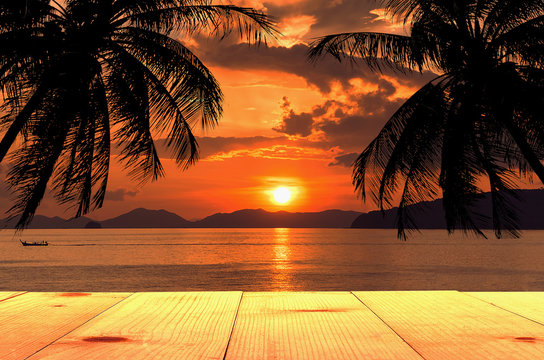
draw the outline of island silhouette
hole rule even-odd
[[[397,207],[384,211],[372,211],[365,213],[355,211],[333,210],[328,210],[317,212],[289,212],[285,211],[271,212],[261,209],[244,209],[229,213],[217,213],[196,221],[190,221],[172,212],[165,210],[152,210],[139,208],[116,217],[100,221],[85,217],[81,217],[67,220],[60,217],[48,217],[41,215],[37,215],[30,227],[35,229],[106,228],[282,228],[351,228],[392,229],[396,228]],[[520,229],[527,230],[535,230],[544,229],[544,210],[541,205],[544,201],[544,188],[534,190],[514,190],[513,195],[520,211]],[[412,205],[412,209],[416,214],[416,224],[419,229],[443,229],[447,227],[442,214],[443,207],[442,198],[433,201],[423,202]],[[475,211],[483,214],[488,213],[491,204],[490,193],[485,193],[480,201],[475,204]],[[478,225],[483,229],[493,229],[491,219],[481,216]],[[15,228],[16,220],[5,219],[0,221],[0,227],[5,228]]]

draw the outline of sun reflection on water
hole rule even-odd
[[[293,286],[292,282],[293,268],[291,262],[290,231],[288,228],[275,228],[274,232],[273,259],[273,263],[272,284],[275,289],[281,291],[285,291],[292,290]]]

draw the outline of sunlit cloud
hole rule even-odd
[[[307,15],[299,15],[295,16],[289,17],[282,19],[279,25],[279,29],[282,33],[282,37],[278,41],[279,45],[289,48],[298,44],[304,43],[304,37],[308,34],[310,30],[312,25],[316,23],[317,19],[313,16]]]
[[[395,88],[395,93],[389,98],[390,100],[401,99],[408,99],[416,92],[421,88],[412,83],[404,81],[400,78],[386,75],[381,75],[381,79],[383,79],[393,84]]]
[[[307,1],[308,0],[249,0],[229,0],[227,1],[223,1],[223,3],[246,7],[251,7],[259,10],[266,11],[267,9],[266,4],[280,6],[285,6],[300,3]]]
[[[314,106],[309,110],[303,111],[295,111],[296,103],[285,99],[282,108],[284,113],[281,123],[273,130],[290,136],[295,135],[314,142],[320,142],[328,145],[329,149],[338,148],[337,156],[361,151],[376,135],[381,127],[398,108],[405,99],[397,97],[397,89],[394,83],[385,78],[380,78],[372,82],[365,79],[356,78],[350,80],[346,83],[338,82],[331,83],[331,90],[324,98],[323,102]],[[331,159],[330,163],[334,164],[342,159]]]
[[[371,20],[371,23],[383,23],[383,27],[384,31],[396,33],[403,33],[407,31],[407,27],[404,22],[394,18],[385,8],[378,8],[369,11],[369,13],[376,16]]]
[[[299,160],[317,160],[330,161],[340,150],[336,148],[326,150],[315,148],[280,145],[274,145],[276,146],[248,149],[244,149],[215,154],[205,159],[204,161],[223,161],[229,159],[240,157],[247,157],[263,159]]]

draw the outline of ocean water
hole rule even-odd
[[[22,247],[11,230],[0,230],[0,290],[55,291],[170,291],[221,290],[272,291],[330,290],[409,290],[452,289],[470,291],[544,291],[544,231],[525,231],[521,239],[469,238],[460,235],[448,236],[445,231],[430,230],[415,234],[406,242],[398,241],[393,230],[339,229],[89,229],[67,230],[26,230],[21,237],[28,241],[48,240],[50,247]]]

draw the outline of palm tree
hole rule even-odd
[[[483,235],[479,228],[483,215],[474,208],[481,196],[486,182],[491,192],[492,223],[498,238],[504,229],[517,237],[519,228],[516,210],[510,201],[515,195],[512,190],[520,178],[530,177],[533,173],[544,183],[544,109],[541,104],[544,97],[544,2],[540,0],[387,0],[384,5],[390,16],[409,27],[409,35],[366,32],[330,35],[317,39],[310,50],[310,58],[316,59],[328,52],[340,60],[363,61],[376,71],[386,67],[401,71],[432,71],[438,75],[408,99],[388,121],[378,135],[366,148],[354,163],[353,184],[364,200],[370,192],[380,209],[391,207],[393,198],[400,196],[397,223],[399,237],[405,238],[405,230],[417,229],[411,204],[436,197],[442,192],[447,229],[451,233],[456,229],[471,230]]]
[[[207,0],[10,0],[0,4],[0,84],[4,99],[0,115],[0,131],[4,132],[0,145],[0,163],[11,149],[18,148],[11,152],[8,183],[18,196],[10,214],[20,217],[16,227],[23,228],[30,222],[48,186],[52,187],[58,202],[76,207],[76,217],[102,205],[106,191],[111,154],[115,150],[131,176],[142,182],[156,179],[164,174],[153,138],[165,136],[177,163],[184,168],[198,160],[198,146],[192,130],[198,122],[205,129],[216,125],[222,113],[222,92],[215,78],[202,62],[181,42],[175,38],[201,33],[224,36],[235,30],[248,42],[259,43],[276,34],[272,19],[254,9],[227,5],[215,5]]]

